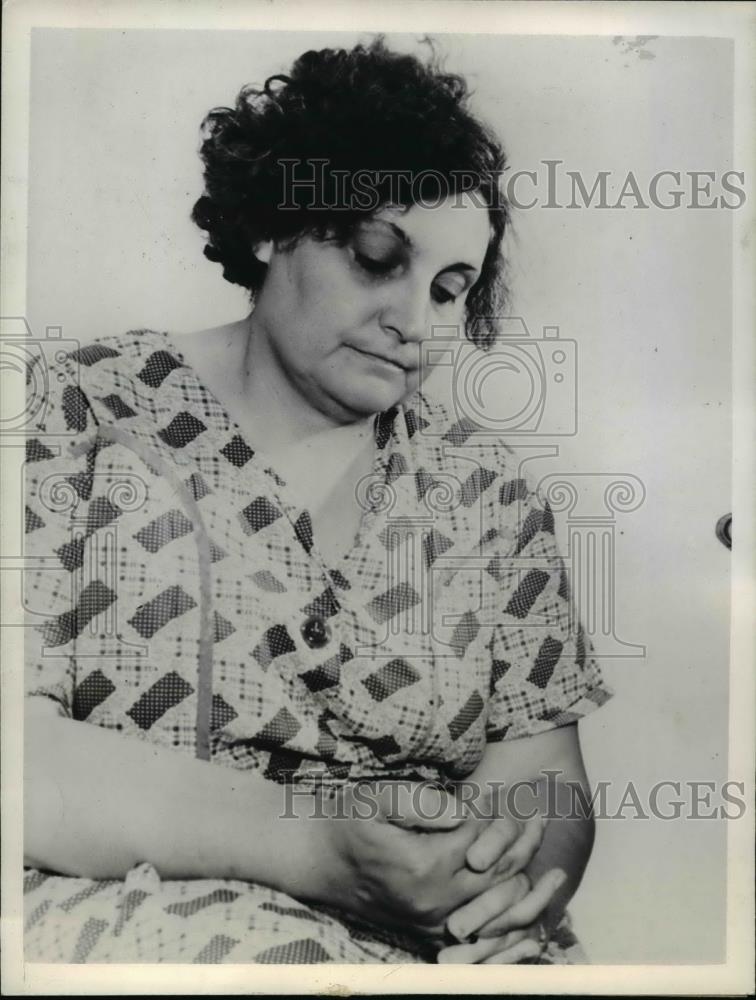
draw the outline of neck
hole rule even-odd
[[[286,376],[272,339],[266,336],[264,326],[251,315],[247,324],[246,341],[239,380],[241,400],[245,410],[264,431],[266,441],[271,451],[279,450],[329,430],[353,428],[356,433],[362,432],[371,425],[374,418],[346,412],[333,401],[325,400],[314,402]]]

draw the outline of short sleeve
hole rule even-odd
[[[607,701],[612,693],[604,681],[589,637],[576,617],[568,568],[557,549],[554,518],[550,508],[521,477],[501,489],[503,523],[499,536],[513,539],[508,555],[496,558],[496,577],[499,587],[498,613],[490,644],[491,668],[486,737],[489,742],[522,737],[575,722]]]
[[[78,365],[70,354],[56,361],[44,375],[47,391],[27,436],[23,483],[25,511],[23,596],[25,609],[24,649],[26,694],[46,696],[58,703],[61,714],[72,716],[76,675],[77,640],[89,623],[98,596],[87,589],[83,539],[88,518],[96,445],[96,428],[92,410],[78,382]]]

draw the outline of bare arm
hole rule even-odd
[[[136,862],[151,861],[165,878],[238,878],[282,888],[304,899],[323,896],[319,872],[325,853],[318,831],[301,819],[280,820],[286,806],[283,787],[252,773],[221,767],[83,722],[60,717],[53,702],[40,696],[27,699],[25,734],[25,854],[27,863],[64,873],[94,878],[123,877]]]
[[[236,878],[271,886],[304,901],[327,903],[375,921],[431,934],[448,913],[493,885],[495,872],[475,873],[465,867],[465,853],[477,835],[480,823],[441,816],[423,836],[388,821],[392,798],[375,810],[375,818],[351,818],[350,799],[345,798],[342,818],[314,818],[312,796],[285,797],[284,788],[255,773],[218,766],[92,725],[60,716],[53,701],[42,697],[27,698],[25,790],[25,855],[27,864],[68,874],[94,878],[121,878],[137,863],[149,861],[165,879]],[[297,818],[281,818],[285,811]]]

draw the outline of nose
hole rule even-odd
[[[402,343],[417,343],[427,336],[429,317],[429,295],[427,286],[420,282],[404,282],[401,288],[394,287],[387,293],[387,300],[381,312],[380,321],[383,329],[396,335]]]

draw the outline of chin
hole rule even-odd
[[[401,388],[383,383],[378,385],[372,380],[366,380],[361,385],[352,387],[348,393],[344,393],[344,386],[335,387],[337,391],[337,397],[345,408],[360,417],[365,417],[385,411],[402,402],[414,390],[410,387]]]

